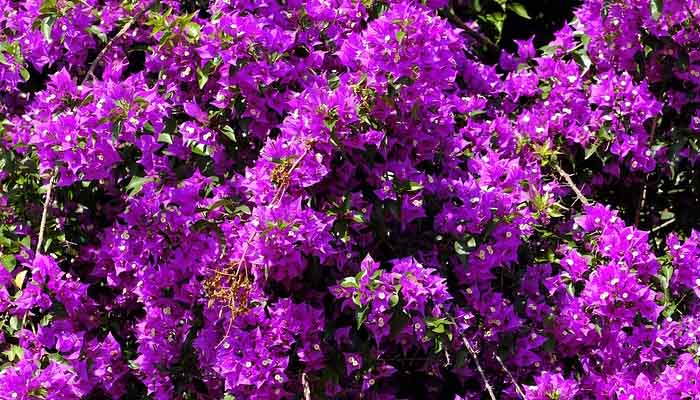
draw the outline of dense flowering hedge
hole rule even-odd
[[[532,18],[521,4],[503,0],[465,5],[475,19],[462,21],[447,0],[216,0],[211,2],[86,0],[0,0],[0,347],[0,399],[481,399],[700,399],[700,233],[696,230],[700,200],[700,0],[583,1],[546,46],[536,49],[533,40],[517,40],[517,51],[494,53],[506,18]]]

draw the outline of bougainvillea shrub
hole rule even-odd
[[[231,0],[193,1],[0,0],[0,303],[0,399],[540,399],[699,399],[700,383],[700,173],[700,0],[585,1],[571,5],[569,18],[543,23],[551,33],[535,28],[547,15],[529,13],[531,6],[511,1],[383,0]],[[508,24],[530,27],[535,36],[513,37]]]

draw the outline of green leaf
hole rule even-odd
[[[328,83],[330,88],[333,90],[335,90],[339,85],[340,80],[338,75],[336,74],[332,74],[328,79]]]
[[[234,211],[234,213],[238,215],[243,214],[250,215],[251,213],[251,212],[250,208],[246,205],[241,205],[237,207],[236,207]]]
[[[25,270],[18,272],[14,279],[13,283],[14,283],[16,287],[21,289],[23,287],[26,277],[28,271],[26,270]]]
[[[271,53],[268,58],[270,64],[273,64],[280,60],[284,55],[284,53],[276,52]]]
[[[58,353],[50,353],[46,355],[49,359],[58,363],[69,365],[71,364],[60,354]]]
[[[109,40],[108,39],[105,33],[102,31],[100,27],[96,25],[93,25],[87,28],[87,32],[92,34],[98,37],[98,38],[101,42],[105,43]]]
[[[337,116],[333,116],[329,111],[329,115],[324,119],[324,125],[331,131],[333,131],[336,124],[337,124],[338,120]]]
[[[652,17],[654,20],[658,20],[660,17],[663,10],[663,0],[652,0],[650,3],[650,9]]]
[[[115,142],[118,139],[122,131],[123,127],[123,121],[120,119],[112,123],[111,128],[112,138]]]
[[[359,329],[366,320],[368,315],[369,309],[369,307],[362,307],[358,312],[356,316],[357,322],[357,329]]]
[[[201,90],[204,87],[208,81],[209,78],[207,73],[203,70],[198,67],[196,70],[198,85]]]
[[[414,192],[412,191],[417,191],[423,189],[423,187],[420,183],[411,181],[410,183],[409,181],[409,191]]]
[[[11,363],[12,361],[16,360],[20,360],[23,358],[24,354],[24,350],[21,346],[17,345],[11,345],[10,349],[7,350],[3,352]]]
[[[662,221],[666,221],[671,219],[675,217],[675,215],[674,213],[667,210],[662,210],[660,213],[660,218]]]
[[[526,9],[522,4],[516,2],[514,3],[509,3],[507,7],[516,14],[523,18],[527,19],[531,19]]]
[[[380,277],[383,275],[383,270],[380,269],[376,271],[371,275],[370,279],[373,283],[381,278]]]
[[[481,3],[481,0],[474,0],[472,3],[471,7],[473,8],[475,12],[479,13],[482,11],[483,7]],[[453,10],[452,12],[454,13]]]
[[[463,245],[458,241],[455,241],[454,246],[454,247],[456,254],[461,255],[467,255],[468,253],[465,249]]]
[[[401,43],[404,39],[406,36],[406,32],[402,29],[396,32],[396,38],[399,43]]]
[[[597,136],[601,139],[606,141],[610,141],[614,139],[614,137],[611,133],[609,127],[605,126],[603,126],[597,131]]]
[[[125,188],[130,197],[134,196],[140,192],[146,183],[154,181],[155,178],[151,177],[145,177],[133,176],[129,183]]]
[[[48,17],[43,18],[41,22],[41,31],[46,41],[49,42],[51,41],[51,34],[52,28],[56,18],[52,16],[48,16]]]
[[[594,328],[595,330],[598,335],[602,337],[602,329],[600,325],[596,324],[595,323]]]
[[[357,222],[358,223],[366,223],[364,216],[362,214],[356,213],[358,214],[353,214],[352,217],[353,221]]]
[[[563,216],[563,215],[561,212],[559,207],[555,204],[554,206],[548,208],[548,215],[553,218],[559,218]]]
[[[544,81],[540,82],[538,86],[542,93],[541,94],[541,99],[546,100],[551,92],[552,88],[552,83],[547,80],[548,81]]]
[[[194,22],[189,22],[184,26],[184,31],[189,41],[198,41],[200,36],[201,30],[201,26],[198,24]]]
[[[469,117],[475,117],[486,114],[487,112],[486,110],[482,109],[477,109],[479,110],[474,110],[470,112],[469,113]]]
[[[590,158],[593,154],[595,154],[600,144],[600,142],[598,141],[596,141],[589,147],[585,149],[585,154],[584,156],[586,160]]]
[[[164,33],[159,41],[159,48],[164,46],[165,45],[172,39],[173,35],[174,34],[170,31],[166,31],[168,32],[164,32]]]
[[[503,26],[506,18],[506,14],[501,12],[496,12],[480,16],[480,19],[488,23],[494,28],[496,32],[496,36],[495,41],[499,43],[501,36],[503,30]]]
[[[430,328],[432,332],[439,334],[443,334],[447,332],[446,326],[455,324],[453,322],[445,318],[439,318],[435,319],[426,319],[426,326]]]
[[[58,12],[57,5],[57,0],[44,0],[41,5],[39,9],[40,14],[43,15],[54,15]]]
[[[466,243],[468,248],[471,249],[473,249],[477,247],[477,243],[475,238],[474,237],[470,237],[467,241]]]
[[[573,58],[582,69],[582,75],[586,73],[590,69],[592,62],[585,48],[580,48],[573,53]]]
[[[211,152],[210,147],[204,144],[199,143],[195,143],[191,148],[194,154],[201,156],[210,156]]]
[[[359,288],[359,286],[355,278],[353,277],[347,277],[342,280],[340,285],[343,287],[348,288],[352,287],[357,288]]]
[[[158,135],[157,142],[162,143],[171,144],[173,143],[171,134],[166,133],[162,133]]]
[[[19,318],[16,316],[12,316],[10,319],[9,323],[9,327],[12,332],[19,330],[20,326]]]
[[[235,132],[231,126],[227,125],[226,125],[221,129],[221,133],[223,133],[226,137],[230,139],[231,141],[236,142],[236,137]]]
[[[360,293],[358,292],[354,292],[352,298],[353,303],[359,307],[363,306],[362,305],[360,298]]]
[[[14,269],[17,263],[15,257],[12,255],[2,255],[4,256],[0,256],[0,261],[8,272],[12,272]]]
[[[28,81],[30,78],[30,74],[28,70],[26,68],[22,67],[20,69],[20,74],[25,81]]]
[[[398,294],[395,293],[390,296],[390,303],[391,307],[393,307],[397,305],[399,301],[399,297]]]
[[[51,314],[45,314],[40,321],[40,325],[43,326],[47,326],[50,324],[53,319],[53,315]]]
[[[672,302],[668,302],[662,313],[662,315],[666,318],[671,318],[676,311],[679,305],[678,303]]]
[[[589,35],[585,33],[581,33],[579,37],[579,39],[581,43],[584,47],[587,47],[589,44],[591,40],[591,39]]]
[[[508,0],[494,0],[496,4],[497,3],[500,6],[503,11],[505,11]]]
[[[559,46],[545,45],[545,46],[540,47],[539,50],[544,56],[552,56],[557,52],[555,51],[561,47]]]
[[[568,285],[567,283],[566,289],[570,296],[575,296],[575,288],[573,284],[574,283],[569,283]]]
[[[660,274],[658,277],[661,284],[662,289],[665,291],[668,287],[674,271],[673,266],[670,264],[664,264],[661,269]]]

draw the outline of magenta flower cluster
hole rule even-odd
[[[0,263],[0,399],[473,399],[488,398],[554,400],[601,399],[700,399],[700,233],[683,217],[698,196],[700,141],[700,0],[584,0],[547,45],[536,50],[533,37],[491,59],[482,51],[492,45],[474,21],[461,21],[447,0],[228,0],[196,1],[0,0]]]

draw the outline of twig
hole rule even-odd
[[[248,271],[246,263],[246,253],[252,241],[258,236],[259,232],[255,230],[248,238],[243,249],[242,254],[237,260],[236,273],[235,275],[223,273],[223,275],[234,277],[238,276],[242,267],[247,279]],[[288,181],[281,185],[275,193],[271,202],[266,206],[269,210],[277,207],[281,201],[289,185]],[[290,176],[300,164],[310,151],[313,143],[307,143],[303,153],[296,159],[287,172],[288,176]],[[226,331],[221,340],[216,346],[216,348],[224,344],[229,335],[235,318],[230,318]]]
[[[277,205],[282,199],[289,185],[288,183],[281,186],[275,194],[271,202],[268,207],[273,208],[277,206]],[[288,174],[291,178],[292,171],[293,172],[307,155],[312,147],[307,146],[301,156],[295,160],[293,164],[290,168]]]
[[[500,54],[500,49],[495,43],[485,36],[466,25],[451,9],[448,11],[442,10],[438,13],[463,31],[474,40],[484,46],[487,50],[490,56],[498,57]]]
[[[565,172],[559,165],[553,164],[555,169],[561,177],[565,180],[567,184],[572,190],[575,194],[578,200],[585,205],[589,205],[590,203],[589,201],[582,193],[572,180],[570,175]]]
[[[308,382],[306,373],[304,371],[301,376],[302,383],[303,389],[304,400],[310,400],[311,398],[311,394],[310,387]]]
[[[647,192],[648,178],[645,178],[645,182],[643,186],[639,200],[637,203],[634,220],[634,226],[638,228],[641,220],[641,212],[645,205],[646,198]]]
[[[54,169],[50,178],[47,190],[44,201],[42,215],[40,224],[38,240],[35,253],[35,261],[41,253],[41,247],[43,240],[49,205],[51,200],[51,194],[55,179],[57,174]]]
[[[114,37],[110,39],[110,40],[100,52],[92,63],[81,84],[85,82],[90,76],[94,77],[94,72],[97,66],[118,39],[125,35],[135,22],[148,11],[158,3],[158,0],[152,0],[149,4],[127,21]]]
[[[676,221],[676,218],[674,217],[670,219],[662,224],[655,227],[651,229],[651,232],[655,232],[664,228],[670,225]]]
[[[476,365],[476,367],[481,376],[485,387],[489,395],[492,400],[496,400],[496,398],[492,388],[486,377],[484,372],[478,360],[478,357],[474,350],[468,341],[466,337],[462,339],[465,345],[465,346],[471,355]]]
[[[521,396],[523,400],[527,400],[527,398],[524,392],[512,374],[507,368],[501,359],[498,355],[499,354],[494,353],[494,356],[511,380],[514,386],[517,393]]]
[[[634,226],[638,227],[641,219],[641,213],[645,205],[647,194],[649,179],[649,173],[645,177],[645,181],[640,197],[637,208],[635,213]],[[654,142],[657,125],[657,119],[654,119],[652,123],[650,135],[649,143],[650,147]]]

